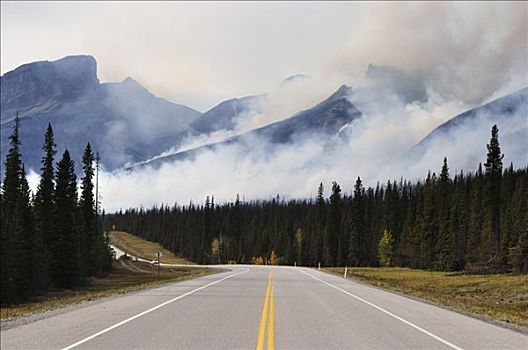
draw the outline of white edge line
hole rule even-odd
[[[436,335],[430,332],[411,322],[406,320],[401,317],[396,315],[389,311],[366,300],[334,285],[325,281],[306,272],[301,269],[299,269],[300,272],[331,287],[360,301],[388,315],[406,324],[427,335],[452,348],[458,350],[463,350],[463,349]]]
[[[75,343],[66,347],[62,348],[62,350],[69,350],[74,348],[99,336],[106,333],[127,323],[131,321],[154,311],[171,303],[194,293],[211,286],[221,282],[227,279],[235,276],[250,271],[247,268],[246,270],[239,272],[231,274],[225,277],[198,288],[193,290],[174,298],[169,300],[149,309],[124,320],[113,325],[98,332]]]

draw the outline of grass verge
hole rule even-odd
[[[155,259],[157,251],[159,250],[163,253],[160,259],[161,263],[176,264],[182,264],[186,265],[194,263],[180,257],[176,256],[170,251],[161,247],[158,243],[152,242],[122,231],[109,231],[111,244],[123,251],[131,255],[151,261]]]
[[[52,310],[79,303],[117,294],[122,294],[143,289],[159,286],[169,282],[191,279],[219,272],[219,270],[203,267],[179,267],[161,268],[159,277],[157,271],[157,267],[148,263],[134,262],[123,258],[116,262],[113,271],[103,278],[92,278],[88,280],[86,286],[71,290],[55,290],[33,301],[28,303],[1,308],[0,319],[4,319],[29,315]]]
[[[465,312],[490,318],[519,326],[528,329],[528,276],[504,274],[496,275],[471,275],[400,268],[348,268],[347,278],[362,280],[370,284],[448,306]],[[325,268],[326,271],[343,276],[345,268]]]

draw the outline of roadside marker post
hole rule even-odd
[[[344,275],[345,280],[347,277],[347,266],[345,266]]]
[[[157,270],[158,278],[159,280],[160,272],[160,266],[161,262],[160,261],[160,257],[163,255],[161,251],[159,249],[155,255],[156,259],[157,257],[157,265],[158,269]]]
[[[322,269],[321,268],[321,265],[319,261],[318,266],[318,270]]]
[[[296,260],[294,263],[294,267],[296,267]]]

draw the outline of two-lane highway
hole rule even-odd
[[[455,312],[311,269],[303,268],[255,266],[225,266],[232,271],[121,296],[113,297],[1,332],[1,349],[274,349],[528,349],[528,337],[520,333],[493,325]]]

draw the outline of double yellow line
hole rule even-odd
[[[271,270],[268,276],[268,283],[263,307],[262,311],[257,344],[256,349],[259,350],[264,350],[264,342],[266,334],[266,327],[268,331],[267,346],[267,350],[274,350],[274,296],[273,281],[272,277],[273,273],[273,270]]]

